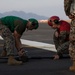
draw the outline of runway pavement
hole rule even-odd
[[[69,55],[64,55],[64,58],[57,60],[53,60],[53,55],[56,53],[48,50],[47,50],[39,48],[32,47],[30,46],[24,45],[25,49],[27,52],[28,58],[29,56],[29,61],[24,63],[23,65],[15,66],[11,66],[7,65],[7,58],[0,59],[0,74],[3,75],[75,75],[75,72],[73,72],[69,71],[69,66],[73,65],[72,64],[72,63],[69,57],[67,56]],[[40,26],[38,30],[29,31],[25,32],[23,36],[22,35],[22,39],[28,40],[41,42],[51,44],[53,44],[53,38],[52,40],[53,33],[54,29],[53,31],[47,24],[40,24]],[[3,40],[2,42],[0,39],[0,53],[2,50]],[[17,52],[15,49],[15,56]]]

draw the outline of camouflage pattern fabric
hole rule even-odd
[[[60,33],[59,37],[56,37],[54,32],[54,34],[53,40],[54,40],[55,47],[57,51],[57,54],[60,55],[64,53],[65,53],[65,54],[69,52],[68,47],[69,49],[69,41],[65,39],[68,37],[65,37],[69,34],[68,33],[64,31]],[[59,32],[57,30],[55,32]]]
[[[69,49],[69,54],[72,60],[75,60],[75,19],[75,15],[73,15],[74,14],[70,13],[70,9],[71,10],[70,8],[75,8],[73,7],[71,7],[72,2],[74,1],[75,2],[74,0],[64,0],[64,9],[67,16],[71,15],[70,14],[73,16],[74,16],[74,17],[71,21],[71,25],[70,34],[70,38],[69,36],[70,40]],[[75,11],[75,10],[74,9],[74,11]]]
[[[69,50],[70,58],[71,56],[72,60],[75,60],[75,19],[71,21],[71,25],[70,36],[70,41]]]
[[[6,26],[2,25],[0,25],[0,34],[4,40],[4,48],[3,49],[7,51],[7,55],[14,55],[14,53],[15,41],[13,36],[11,32]]]
[[[73,0],[64,0],[64,9],[67,16],[70,15],[70,10],[71,4]]]

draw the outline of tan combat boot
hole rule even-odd
[[[16,61],[18,60],[14,59],[14,56],[9,56],[8,61],[8,65],[21,65],[22,63],[22,61]]]
[[[73,65],[69,68],[71,72],[72,71],[75,71],[75,61],[73,61]]]
[[[5,50],[3,50],[0,56],[3,57],[7,56],[7,51]]]

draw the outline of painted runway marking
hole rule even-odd
[[[40,42],[33,41],[21,39],[22,44],[34,47],[46,50],[52,51],[56,52],[55,46],[53,44],[49,44]],[[3,39],[0,35],[0,39],[3,40]]]

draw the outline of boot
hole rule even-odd
[[[3,57],[7,56],[7,51],[5,50],[3,50],[1,54],[1,57]]]
[[[16,61],[18,60],[14,59],[14,56],[9,56],[8,61],[8,65],[21,65],[22,63],[22,61]]]
[[[75,71],[75,59],[73,62],[73,64],[70,68],[69,67],[70,71]]]

